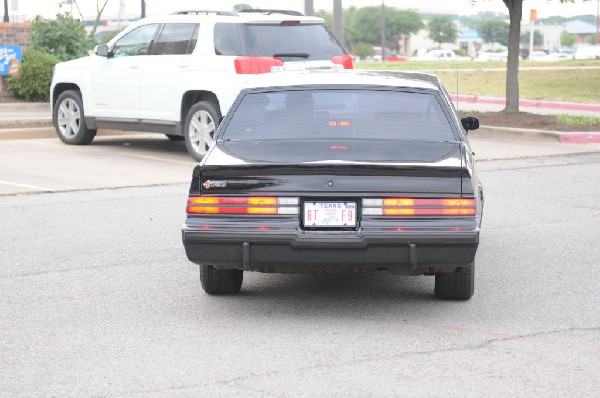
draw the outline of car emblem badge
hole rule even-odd
[[[327,184],[327,186],[331,188],[331,186],[332,188],[334,184],[333,181],[328,181]]]
[[[227,186],[227,182],[225,181],[215,181],[207,180],[202,184],[205,189],[216,188],[224,188]]]

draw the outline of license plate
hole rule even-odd
[[[304,202],[304,227],[356,227],[356,202]]]

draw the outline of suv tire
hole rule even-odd
[[[85,145],[90,143],[95,137],[97,130],[87,128],[85,121],[85,115],[81,95],[79,91],[75,90],[69,90],[64,92],[59,96],[53,109],[53,123],[59,137],[64,143],[74,145]]]
[[[200,101],[191,107],[187,115],[184,126],[184,134],[186,147],[191,156],[196,160],[200,161],[206,153],[213,141],[219,122],[221,115],[217,104],[209,101]]]
[[[218,270],[209,265],[200,264],[200,278],[202,286],[205,292],[211,294],[236,294],[240,292],[241,287],[243,280],[243,270],[234,269],[228,270]]]
[[[438,299],[447,300],[469,300],[472,296],[474,292],[474,284],[475,262],[453,273],[440,273],[435,275],[435,294]]]

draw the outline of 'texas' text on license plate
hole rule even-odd
[[[304,202],[304,225],[308,227],[352,227],[356,226],[356,202]]]

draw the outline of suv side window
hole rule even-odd
[[[214,29],[214,38],[215,52],[217,55],[232,56],[237,56],[242,55],[239,36],[238,24],[228,23],[216,23]]]
[[[144,25],[137,28],[128,33],[117,41],[113,46],[112,51],[115,57],[145,55],[147,54],[148,48],[151,43],[159,24],[147,24],[149,25]]]
[[[198,36],[198,24],[184,23],[166,23],[160,33],[160,34],[153,47],[152,55],[170,55],[191,54],[195,47]]]

